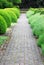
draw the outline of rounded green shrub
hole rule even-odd
[[[17,17],[18,19],[20,15],[20,9],[18,8],[12,8],[12,9],[16,15]]]
[[[42,55],[44,55],[44,44],[41,44],[41,47]]]
[[[37,19],[40,15],[40,13],[36,13],[36,14],[31,16],[28,21],[31,23],[36,20],[37,20]]]
[[[4,34],[6,32],[7,26],[5,19],[0,15],[0,34]]]
[[[20,15],[20,10],[17,8],[11,8],[11,12],[12,10],[16,15],[18,19]]]
[[[6,10],[10,10],[10,11],[14,12],[14,13],[17,17],[18,19],[20,15],[20,10],[17,8],[6,8]]]
[[[35,12],[30,10],[29,11],[28,10],[26,14],[27,18],[31,17],[34,13]]]
[[[40,14],[44,15],[44,11],[40,11],[42,12]]]
[[[5,9],[5,10],[11,17],[12,23],[16,23],[17,22],[17,18],[16,14],[9,9]]]
[[[37,43],[37,44],[40,48],[43,43],[44,45],[44,34],[43,34],[39,36]]]
[[[11,20],[8,13],[2,9],[0,9],[0,15],[3,16],[6,21],[7,25],[7,27],[10,27],[11,25]]]
[[[44,16],[40,17],[35,23],[34,21],[33,28],[33,34],[34,34],[39,37],[39,35],[43,34],[44,32]]]
[[[33,32],[33,34],[37,36],[38,37],[42,34],[44,33],[44,26],[43,26],[39,24],[38,25],[34,27]]]
[[[41,15],[38,15],[37,17],[36,15],[32,22],[30,22],[31,27],[34,28],[34,26],[36,23],[40,23],[38,21],[41,17]]]
[[[34,13],[34,14],[42,12],[38,9],[36,9]]]

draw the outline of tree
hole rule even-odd
[[[40,7],[44,7],[44,0],[38,0],[36,1],[38,6]]]
[[[0,8],[10,7],[14,7],[13,6],[12,2],[10,2],[7,0],[0,0]]]

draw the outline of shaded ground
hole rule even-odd
[[[0,65],[43,65],[40,54],[39,53],[38,48],[36,44],[36,41],[32,33],[32,31],[29,24],[28,25],[28,21],[25,14],[21,14],[20,19],[19,17],[18,23],[14,28],[13,30],[12,37],[9,44],[5,54],[2,60],[1,61]]]

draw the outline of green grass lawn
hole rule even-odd
[[[0,47],[3,43],[4,45],[4,43],[8,38],[8,36],[0,36]]]

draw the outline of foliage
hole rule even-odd
[[[38,7],[44,7],[44,0],[36,0]]]
[[[40,48],[43,43],[44,45],[44,34],[40,35],[37,43]]]
[[[9,11],[14,12],[14,15],[15,13],[18,19],[20,15],[20,11],[19,8],[15,8],[17,7],[13,8],[6,8],[6,10],[11,10]]]
[[[8,38],[7,36],[0,36],[0,47],[3,43],[4,45],[5,40],[9,39]]]
[[[18,19],[20,15],[20,10],[17,8],[11,8],[12,12],[13,10],[16,15]]]
[[[10,27],[11,25],[11,20],[8,13],[5,11],[2,10],[4,9],[0,9],[0,15],[3,16],[7,24],[7,27]]]
[[[13,3],[21,3],[22,0],[7,0]]]
[[[9,0],[0,0],[0,8],[11,7],[13,7],[13,3],[8,1]]]
[[[42,55],[44,55],[44,44],[41,44]]]
[[[7,27],[10,27],[11,26],[11,22],[14,23],[16,23],[19,16],[18,17],[14,10],[15,9],[17,10],[17,8],[4,8],[6,9],[0,9],[0,34],[4,34],[6,31]],[[21,14],[20,13],[20,11],[19,8],[17,13]],[[13,10],[12,11],[12,9],[13,9]]]
[[[30,24],[33,31],[33,33],[35,36],[37,36],[38,40],[37,40],[37,45],[41,48],[42,54],[44,55],[44,8],[39,8],[37,9],[36,7],[35,10],[34,10],[34,8],[30,8],[31,9],[31,11],[34,11],[34,14],[31,17],[29,16],[28,20]],[[28,13],[28,16],[30,13]],[[38,10],[38,11],[37,10]],[[37,11],[37,12],[36,11]]]
[[[5,9],[6,12],[7,10],[7,12],[11,17],[13,23],[17,22],[17,17],[15,13],[9,9]]]
[[[36,20],[37,20],[40,15],[40,13],[35,13],[37,14],[33,14],[30,18],[29,16],[28,22],[29,20],[30,24]]]
[[[34,14],[34,11],[27,11],[26,15],[27,17],[28,18]],[[29,13],[30,13],[30,14],[29,15]]]
[[[0,17],[0,34],[4,34],[6,31],[7,27],[5,19],[1,16]]]
[[[42,24],[37,23],[39,24],[35,26],[33,30],[33,34],[34,34],[38,37],[42,34],[44,33],[44,26],[42,26]],[[37,27],[38,27],[38,28],[37,29]]]

